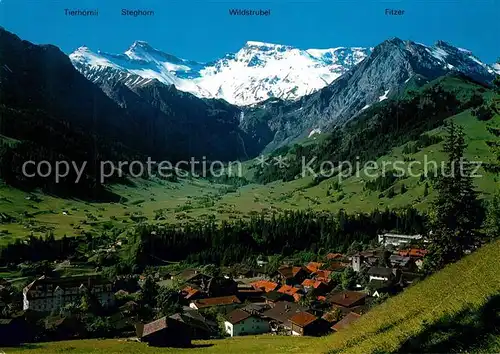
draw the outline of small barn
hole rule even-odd
[[[145,342],[152,346],[165,347],[187,347],[191,345],[190,329],[184,323],[174,318],[168,317],[163,317],[147,324],[138,324],[136,327],[138,338],[143,342]]]

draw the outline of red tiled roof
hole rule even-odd
[[[291,322],[296,325],[303,328],[310,324],[316,320],[317,320],[317,317],[307,312],[299,312],[290,318],[290,322]]]
[[[325,270],[319,270],[313,274],[313,277],[317,280],[322,281],[326,281],[326,282],[330,281],[330,276],[332,272],[333,271]]]
[[[428,252],[427,250],[423,249],[411,248],[413,249],[405,250],[401,250],[399,251],[399,255],[405,257],[409,256],[412,257],[424,257]]]
[[[293,276],[296,276],[300,271],[304,271],[305,269],[303,267],[295,266],[292,268]]]
[[[324,296],[318,296],[317,299],[319,301],[326,301],[326,297]]]
[[[300,294],[296,293],[292,295],[294,296],[293,297],[295,302],[299,302],[303,296]]]
[[[349,326],[354,322],[361,317],[361,315],[351,312],[348,314],[341,320],[331,327],[333,330],[338,331]]]
[[[299,288],[296,288],[289,285],[283,285],[280,289],[276,290],[280,293],[281,293],[293,296],[295,294],[299,291]]]
[[[310,279],[305,279],[302,283],[303,286],[306,287],[312,287],[314,285],[315,281],[316,280]]]
[[[250,284],[255,288],[261,289],[265,291],[265,292],[269,292],[275,290],[278,286],[278,284],[270,281],[264,280],[260,280],[252,283]]]
[[[189,299],[190,298],[194,295],[200,292],[199,290],[189,286],[188,286],[183,289],[182,290],[182,295],[185,299]]]
[[[207,307],[224,305],[237,304],[241,303],[241,302],[236,296],[232,295],[233,296],[228,296],[209,298],[201,299],[193,301],[197,308],[202,308]]]
[[[318,262],[309,262],[306,266],[307,269],[312,273],[313,273],[317,271],[321,268],[323,264]]]
[[[304,287],[312,287],[316,289],[323,283],[322,281],[310,279],[307,279],[303,281],[302,284]]]
[[[329,296],[328,299],[330,302],[344,307],[350,307],[355,304],[359,301],[367,297],[367,294],[363,292],[351,291],[342,291],[340,292],[339,292]]]
[[[326,257],[329,260],[339,259],[343,257],[343,255],[339,253],[328,253]]]

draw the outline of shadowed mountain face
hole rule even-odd
[[[240,158],[251,158],[261,151],[264,145],[254,140],[239,127],[241,113],[240,109],[227,103],[222,100],[200,99],[191,94],[177,90],[173,85],[167,86],[155,80],[139,86],[129,87],[119,80],[102,79],[95,82],[103,91],[119,105],[141,122],[141,131],[152,146],[160,150],[167,149],[169,158],[174,160],[183,159],[186,155],[200,158],[205,155],[208,159],[219,159],[225,161]]]
[[[155,158],[177,160],[205,156],[209,159],[229,160],[248,157],[257,153],[258,148],[239,127],[240,110],[222,101],[216,100],[203,100],[154,80],[133,90],[123,84],[118,80],[104,80],[95,84],[89,81],[75,69],[68,57],[57,48],[50,45],[34,45],[0,28],[0,103],[10,108],[28,110],[39,110],[56,119],[73,125],[90,133],[118,141],[131,148]],[[14,138],[23,140],[22,135]]]
[[[50,115],[77,125],[89,131],[101,133],[109,137],[118,138],[131,146],[140,147],[134,141],[132,132],[140,128],[140,123],[103,94],[99,88],[87,80],[74,69],[68,57],[56,47],[51,45],[34,45],[0,28],[0,103],[12,108],[36,110],[41,110]]]
[[[488,83],[494,79],[494,72],[492,68],[480,62],[468,51],[456,48],[440,41],[433,47],[429,47],[409,41],[405,41],[395,38],[382,43],[375,48],[369,57],[328,86],[312,94],[293,102],[270,100],[260,106],[247,111],[242,126],[248,132],[262,136],[273,136],[272,140],[266,150],[271,150],[308,136],[313,130],[322,131],[341,125],[357,116],[361,112],[372,105],[401,93],[408,87],[418,87],[432,80],[449,73],[461,73],[479,82]]]

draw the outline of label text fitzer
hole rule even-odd
[[[255,10],[247,9],[229,9],[229,14],[232,16],[270,16],[271,14],[271,10],[269,9],[264,10],[264,9]]]

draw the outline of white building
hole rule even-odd
[[[378,235],[378,241],[379,243],[384,245],[385,246],[391,245],[398,246],[416,241],[417,241],[422,239],[422,235],[416,234],[418,235],[412,235],[394,234],[386,233],[388,234],[384,234]]]
[[[49,312],[53,310],[58,310],[69,303],[73,303],[80,304],[84,292],[88,291],[105,307],[110,306],[114,304],[114,295],[112,283],[105,279],[95,276],[80,276],[72,277],[50,278],[43,276],[26,286],[23,290],[23,309],[26,310]]]
[[[224,324],[226,331],[231,337],[236,336],[248,335],[261,334],[270,332],[270,326],[268,321],[262,318],[257,315],[253,315],[245,311],[237,309],[226,315],[226,320]]]
[[[367,274],[369,275],[369,281],[375,280],[382,281],[391,281],[397,277],[398,270],[397,269],[382,267],[372,267],[368,270]]]

